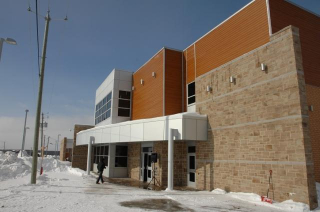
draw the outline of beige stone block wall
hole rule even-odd
[[[309,124],[310,134],[312,146],[313,158],[314,160],[315,180],[320,183],[320,87],[318,87],[310,85],[306,85],[306,87],[307,101],[309,106],[313,105],[313,111],[308,111],[309,117]]]
[[[309,132],[309,123],[299,35],[298,28],[288,27],[271,37],[269,43],[201,76],[196,79],[196,110],[202,114],[207,114],[210,128],[208,141],[197,142],[197,174],[196,178],[197,188],[210,190],[216,188],[222,188],[230,191],[253,192],[262,195],[267,195],[269,170],[273,170],[273,179],[275,190],[275,200],[280,201],[291,199],[309,204],[311,208],[317,207],[317,201],[315,185],[311,144]],[[267,71],[261,71],[261,63],[267,64]],[[231,75],[237,79],[235,83],[228,82]],[[212,87],[212,92],[205,92],[208,85]]]
[[[182,141],[176,141],[174,145],[174,186],[187,186],[187,146],[186,142]],[[168,141],[158,141],[153,143],[153,152],[158,154],[158,159],[156,164],[155,162],[156,174],[156,178],[162,187],[167,185],[167,181],[168,169],[167,171],[168,163]],[[141,143],[128,143],[128,172],[129,177],[133,179],[140,180],[141,152]]]
[[[129,143],[128,146],[128,177],[136,180],[140,180],[141,156],[141,143]]]
[[[87,168],[87,161],[88,145],[84,145],[76,146],[76,134],[81,131],[84,130],[89,129],[94,127],[95,126],[85,125],[75,125],[74,130],[74,139],[72,157],[72,167],[75,168],[79,168],[83,170],[86,170]],[[92,159],[91,161],[93,161]]]

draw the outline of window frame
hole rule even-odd
[[[105,120],[106,120],[111,117],[112,101],[112,91],[110,91],[102,100],[97,103],[95,109],[96,107],[95,114],[95,125],[96,125]],[[108,105],[110,106],[108,109]]]
[[[116,166],[116,163],[114,165],[115,168],[127,168],[128,166],[128,146],[120,145],[116,145],[115,152],[115,162],[116,160],[116,158],[126,158],[126,166]],[[122,155],[117,155],[117,147],[125,147],[127,152],[125,153],[127,153],[126,156]]]
[[[118,102],[118,116],[121,117],[127,117],[131,118],[131,101],[132,93],[131,91],[119,90]],[[120,116],[119,114],[119,110],[128,110],[129,112],[129,116]],[[128,101],[129,103],[129,108],[124,107],[120,107],[119,104],[120,106],[120,101]],[[121,97],[121,92],[128,92],[129,94],[129,98],[127,98]]]
[[[107,161],[105,161],[106,167],[110,166],[109,165],[109,145],[97,145],[93,147],[94,157],[93,155],[94,159],[93,157],[93,163],[98,164],[100,162],[100,158],[107,158]],[[106,152],[106,148],[108,148],[107,150]]]

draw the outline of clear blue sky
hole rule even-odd
[[[56,137],[60,132],[64,136],[71,136],[67,129],[73,127],[74,122],[86,122],[84,124],[93,124],[93,117],[95,90],[113,68],[135,71],[160,49],[165,46],[183,50],[189,45],[249,2],[249,0],[120,0],[50,0],[51,18],[64,18],[67,12],[69,18],[68,22],[58,21],[51,21],[50,25],[45,76],[43,102],[43,112],[49,112],[49,127],[46,134]],[[34,120],[31,119],[35,116],[38,85],[38,75],[37,65],[35,15],[27,11],[29,1],[33,10],[35,10],[35,0],[2,0],[0,10],[0,37],[13,37],[18,43],[17,47],[4,44],[0,68],[0,150],[2,146],[1,141],[6,140],[8,148],[19,148],[21,141],[23,125],[24,110],[28,108],[30,117],[27,125],[31,128],[28,132],[27,143],[31,146],[33,135]],[[320,0],[292,0],[296,3],[308,9],[320,14]],[[48,0],[38,0],[40,5],[40,13],[45,15],[48,5]],[[44,19],[39,19],[40,48],[42,45]],[[55,126],[50,125],[51,119]]]

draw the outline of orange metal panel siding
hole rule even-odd
[[[320,21],[320,17],[306,11],[290,3],[283,0],[270,0],[270,15],[271,19],[272,31],[274,33],[282,29],[287,26],[292,25],[298,27],[300,30],[300,37],[302,52],[303,66],[305,74],[305,83],[320,87]]]
[[[186,102],[186,91],[187,93],[186,88],[186,51],[184,51],[183,54],[183,86],[184,84],[183,89],[183,100],[184,98],[183,102],[184,106],[183,104],[183,112],[186,112],[187,108],[186,110],[187,107]]]
[[[158,117],[163,115],[163,59],[163,50],[155,56],[143,66],[134,73],[133,78],[133,83],[134,89],[132,99],[132,120],[148,118]],[[152,72],[156,72],[156,78],[152,77]],[[141,78],[144,80],[144,84],[142,86],[140,83]]]
[[[185,51],[186,53],[186,76],[187,84],[194,81],[195,79],[195,66],[194,49],[194,45],[192,45]]]
[[[266,2],[265,0],[256,0],[218,27],[196,42],[195,47],[195,56],[196,66],[195,71],[197,77],[234,59],[260,46],[269,42],[269,29]],[[187,68],[193,65],[188,64],[189,52],[191,52],[190,47],[187,51]],[[187,70],[187,71],[189,75],[189,70]],[[187,82],[191,82],[188,79]]]
[[[314,109],[314,111],[309,111],[309,125],[310,133],[312,148],[312,154],[314,162],[314,166],[315,180],[320,183],[320,130],[319,126],[320,120],[320,87],[310,85],[306,85],[306,93],[308,105],[312,105]]]
[[[170,115],[180,113],[182,112],[182,77],[182,52],[166,49],[165,52],[165,115]]]

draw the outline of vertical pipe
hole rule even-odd
[[[90,175],[91,167],[91,159],[92,149],[92,145],[94,138],[93,136],[90,136],[90,139],[88,144],[88,148],[87,161],[87,175]]]
[[[170,128],[169,130],[168,141],[168,186],[166,190],[168,191],[172,191],[173,189],[173,166],[174,160],[173,162],[174,156],[174,146],[173,139],[174,133],[173,135],[174,129]]]

